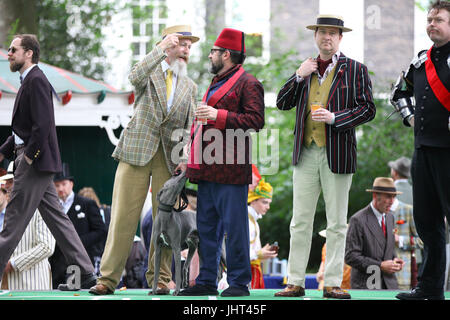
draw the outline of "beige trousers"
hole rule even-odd
[[[310,253],[314,217],[319,196],[322,190],[325,202],[327,223],[326,233],[327,237],[326,241],[327,245],[324,276],[324,286],[340,286],[342,281],[344,261],[348,203],[349,192],[352,180],[352,174],[333,174],[329,168],[325,148],[320,148],[313,142],[310,147],[303,146],[299,163],[294,167],[293,176],[293,215],[290,226],[290,250],[288,264],[288,284],[305,287],[305,275]]]
[[[161,145],[156,153],[149,163],[144,166],[135,166],[121,161],[118,165],[116,173],[112,198],[111,215],[111,220],[106,243],[100,266],[100,270],[101,276],[97,282],[106,286],[113,291],[119,282],[132,247],[133,241],[141,215],[142,209],[149,190],[151,177],[153,218],[155,218],[157,205],[156,195],[163,185],[171,176],[167,167],[164,154]],[[164,250],[162,254],[160,278],[160,282],[167,284],[171,279],[171,271],[172,257],[171,250]],[[152,255],[149,253],[149,268],[153,269]]]

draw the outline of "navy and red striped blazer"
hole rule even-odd
[[[329,167],[333,173],[346,174],[355,172],[357,163],[355,127],[371,120],[375,117],[376,109],[373,101],[371,81],[366,66],[341,54],[338,60],[327,103],[327,109],[335,114],[335,123],[331,125],[325,125],[326,131],[326,149]],[[288,80],[279,92],[276,103],[279,110],[288,110],[297,107],[294,135],[293,164],[296,165],[299,161],[302,147],[307,111],[307,107],[311,76],[306,77],[303,81],[297,82],[295,73]]]

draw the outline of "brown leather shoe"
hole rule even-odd
[[[276,293],[275,294],[274,296],[277,297],[300,297],[305,295],[305,290],[303,287],[299,286],[292,285],[288,284],[286,288],[283,290]]]
[[[96,284],[96,285],[90,288],[89,293],[96,295],[107,295],[112,294],[115,292],[102,284]]]
[[[165,285],[161,283],[158,283],[157,286],[156,293],[154,294],[159,295],[169,295],[170,293],[170,289]],[[148,295],[152,295],[153,293],[152,289],[148,294]]]
[[[324,287],[323,292],[323,297],[325,298],[344,299],[351,299],[351,297],[349,293],[345,290],[344,290],[339,287]]]

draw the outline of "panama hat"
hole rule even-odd
[[[191,25],[174,25],[176,26],[172,26],[165,28],[162,32],[162,39],[163,39],[168,35],[173,33],[178,34],[179,39],[189,39],[194,43],[198,41],[199,37],[192,35],[191,29]]]
[[[374,181],[372,189],[366,189],[367,192],[380,193],[384,193],[396,195],[402,194],[402,192],[397,191],[395,187],[394,181],[392,178],[382,177],[377,177]]]
[[[340,29],[344,32],[348,32],[353,30],[344,26],[344,22],[342,16],[330,15],[326,14],[328,15],[320,15],[317,17],[316,24],[307,26],[306,28],[310,30],[314,30],[314,31],[319,27],[335,27]]]

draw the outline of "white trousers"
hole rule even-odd
[[[331,172],[328,165],[326,152],[325,148],[320,148],[313,142],[310,147],[303,146],[299,163],[294,167],[293,176],[293,215],[290,226],[290,250],[288,264],[288,284],[305,287],[305,275],[311,247],[314,217],[319,196],[322,190],[325,203],[327,223],[326,233],[327,245],[324,278],[324,286],[340,286],[343,275],[346,233],[347,229],[347,217],[349,192],[352,180],[352,174],[336,174]]]

